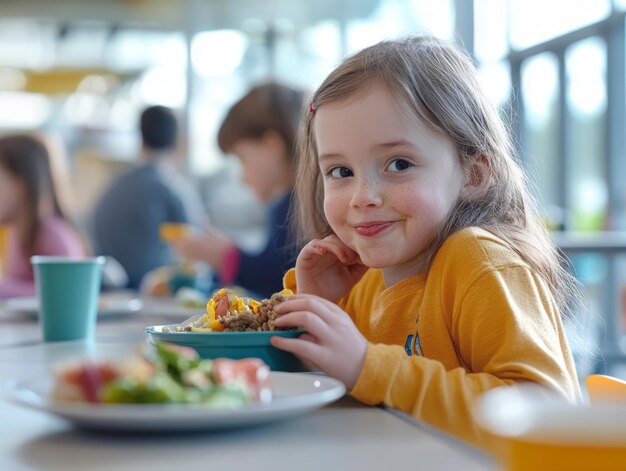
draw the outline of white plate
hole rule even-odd
[[[100,295],[98,309],[98,314],[104,316],[128,314],[136,312],[142,309],[143,305],[142,300],[138,299],[134,293],[124,292],[113,292]],[[36,296],[28,297],[11,298],[6,300],[4,306],[6,310],[10,311],[19,312],[32,317],[37,317],[39,310],[39,302]]]
[[[8,396],[10,400],[24,406],[50,413],[68,420],[81,427],[103,430],[139,432],[160,432],[228,429],[278,421],[297,416],[331,403],[344,395],[346,387],[340,382],[331,378],[314,374],[270,372],[270,376],[274,398],[268,403],[254,404],[237,409],[212,409],[196,405],[103,405],[63,403],[55,401],[51,398],[52,378],[48,377],[17,382],[9,386]]]

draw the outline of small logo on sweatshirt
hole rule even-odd
[[[418,332],[413,335],[408,335],[405,344],[405,350],[408,356],[412,356],[415,355],[419,356],[423,356],[423,352],[421,346],[420,338]]]

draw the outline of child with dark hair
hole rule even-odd
[[[178,126],[176,118],[172,110],[166,107],[157,105],[146,108],[142,113],[140,119],[140,128],[143,144],[145,147],[156,150],[167,150],[175,148],[177,143],[178,130]]]
[[[162,241],[159,234],[159,228],[164,223],[192,223],[201,227],[206,225],[206,215],[198,194],[176,166],[178,138],[178,128],[176,116],[171,109],[161,106],[150,106],[142,112],[139,121],[142,142],[141,163],[117,178],[104,194],[94,209],[92,228],[92,238],[96,254],[109,256],[117,260],[128,273],[128,288],[139,289],[144,275],[156,268],[172,264],[176,259],[169,246]]]
[[[29,258],[34,255],[78,256],[84,255],[84,248],[78,235],[67,219],[59,205],[53,182],[48,151],[42,143],[32,137],[25,135],[16,135],[0,138],[0,225],[6,225],[9,229],[9,238],[7,244],[7,259],[5,263],[5,277],[0,280],[0,298],[35,295],[34,277]]]

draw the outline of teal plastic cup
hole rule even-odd
[[[105,257],[83,258],[75,258],[48,256],[34,256],[30,258],[33,266],[37,294],[39,302],[39,318],[43,331],[43,337],[45,341],[61,341],[93,338],[95,331],[102,270]]]

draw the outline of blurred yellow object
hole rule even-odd
[[[296,273],[295,269],[289,269],[285,274],[283,278],[283,286],[286,290],[287,289],[293,293],[296,288]]]
[[[515,439],[511,441],[508,462],[506,469],[513,471],[526,471],[530,470],[537,471],[587,471],[591,470],[600,471],[623,471],[626,467],[626,448],[622,446],[594,446],[573,444],[568,446],[560,444],[536,442],[528,440]]]
[[[586,384],[589,397],[592,404],[597,404],[605,402],[619,402],[626,403],[626,381],[624,381],[614,377],[603,375],[596,374],[590,375],[586,378]],[[623,467],[626,469],[626,462]]]
[[[0,225],[0,278],[5,273],[7,261],[8,239],[9,234],[9,230],[8,226],[4,226]]]
[[[503,464],[505,469],[513,471],[531,470],[536,471],[579,471],[588,470],[609,471],[626,470],[626,408],[622,405],[576,405],[568,403],[562,398],[536,385],[526,385],[518,387],[505,387],[492,390],[479,397],[475,411],[475,416],[478,424],[491,439],[490,450]]]
[[[75,92],[80,89],[90,89],[95,81],[101,88],[103,85],[109,89],[117,87],[122,83],[135,77],[136,74],[121,72],[103,68],[55,68],[43,70],[27,70],[23,69],[18,71],[21,77],[19,90],[31,93],[38,93],[51,95],[58,94],[70,94]]]
[[[170,242],[174,240],[184,238],[189,235],[189,227],[187,224],[173,223],[162,223],[159,228],[159,233],[160,237],[163,241]]]

